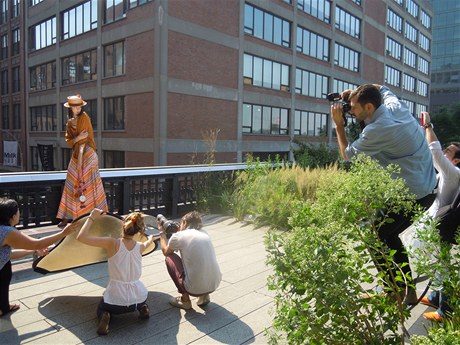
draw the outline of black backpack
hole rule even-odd
[[[449,243],[453,244],[457,244],[456,237],[457,231],[460,225],[460,187],[457,192],[453,202],[449,205],[443,207],[439,210],[438,215],[440,221],[438,225],[438,229],[442,240]]]

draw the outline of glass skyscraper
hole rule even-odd
[[[456,0],[432,0],[433,12],[433,39],[432,62],[431,89],[431,98],[430,107],[431,111],[435,111],[443,106],[455,103],[460,101],[460,21],[460,1]]]

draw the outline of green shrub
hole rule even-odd
[[[360,156],[352,165],[350,172],[338,171],[333,174],[322,174],[313,202],[298,201],[293,208],[290,224],[294,230],[289,232],[270,231],[266,238],[266,245],[268,252],[268,264],[274,268],[269,280],[269,288],[275,292],[276,311],[270,341],[275,344],[281,336],[291,344],[400,344],[403,338],[400,329],[404,329],[404,321],[408,316],[400,297],[395,301],[379,294],[370,298],[362,298],[368,289],[385,278],[375,270],[369,254],[369,248],[376,250],[389,266],[392,262],[393,252],[386,250],[376,235],[379,225],[389,220],[386,216],[376,222],[377,211],[385,207],[389,213],[412,209],[414,196],[409,195],[402,179],[392,179],[398,170],[391,166],[388,171],[368,157]],[[399,275],[385,282],[393,289],[397,289],[397,282],[406,278]]]
[[[307,170],[295,164],[291,166],[281,164],[273,166],[256,162],[245,171],[239,174],[236,180],[235,189],[233,196],[233,211],[236,218],[241,220],[248,216],[253,216],[254,222],[258,225],[266,225],[280,229],[284,229],[288,227],[288,220],[292,213],[293,206],[299,201],[303,201],[313,199],[318,185],[320,176],[326,174],[330,173],[334,174],[337,170],[336,166],[321,170]]]

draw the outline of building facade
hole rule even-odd
[[[92,118],[101,168],[203,163],[207,152],[214,151],[216,163],[243,162],[247,153],[263,158],[278,154],[285,158],[292,158],[291,147],[294,138],[311,142],[336,143],[326,95],[366,83],[386,84],[406,102],[415,116],[428,108],[431,54],[431,23],[433,14],[428,0],[344,0],[338,1],[314,0],[88,0],[29,0],[22,2],[24,29],[20,41],[24,48],[23,85],[24,99],[21,110],[25,132],[25,170],[43,170],[40,148],[46,147],[56,170],[66,169],[71,152],[64,141],[66,110],[63,106],[67,96],[79,93],[88,103],[86,110]],[[12,64],[8,68],[13,75]]]
[[[432,4],[435,15],[433,18],[433,42],[432,63],[431,86],[431,96],[430,111],[437,111],[440,107],[451,105],[459,102],[460,98],[460,2],[453,0],[434,0]]]

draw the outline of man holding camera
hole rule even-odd
[[[430,206],[435,197],[434,190],[436,186],[436,176],[430,151],[426,142],[422,128],[404,103],[400,102],[396,96],[385,86],[370,84],[364,84],[353,91],[347,90],[342,93],[342,99],[349,102],[351,109],[349,113],[360,121],[364,122],[365,126],[357,140],[349,144],[347,139],[343,115],[343,102],[336,102],[331,105],[331,115],[335,124],[339,147],[342,157],[347,160],[360,153],[364,153],[378,160],[381,165],[385,167],[391,164],[399,165],[400,171],[399,177],[404,179],[410,192],[416,195],[417,203],[426,208]],[[410,225],[412,215],[405,215],[400,213],[389,215],[395,222],[382,225],[379,230],[379,238],[390,248],[396,250],[394,261],[402,270],[404,274],[410,273],[410,265],[401,266],[404,263],[408,263],[408,258],[403,245],[398,235]],[[409,288],[404,300],[405,304],[414,304],[417,300],[415,290]],[[385,270],[382,266],[376,265],[381,269]]]
[[[217,260],[212,242],[207,232],[201,229],[202,225],[202,221],[198,212],[192,211],[183,216],[178,231],[172,235],[168,241],[166,233],[161,221],[158,225],[160,232],[160,243],[162,252],[165,256],[165,260],[168,271],[181,296],[171,298],[169,302],[173,306],[187,310],[192,308],[190,296],[198,297],[197,302],[197,306],[204,306],[210,302],[210,298],[209,294],[216,290],[221,282],[222,276]],[[175,251],[180,251],[180,256],[175,253]]]

